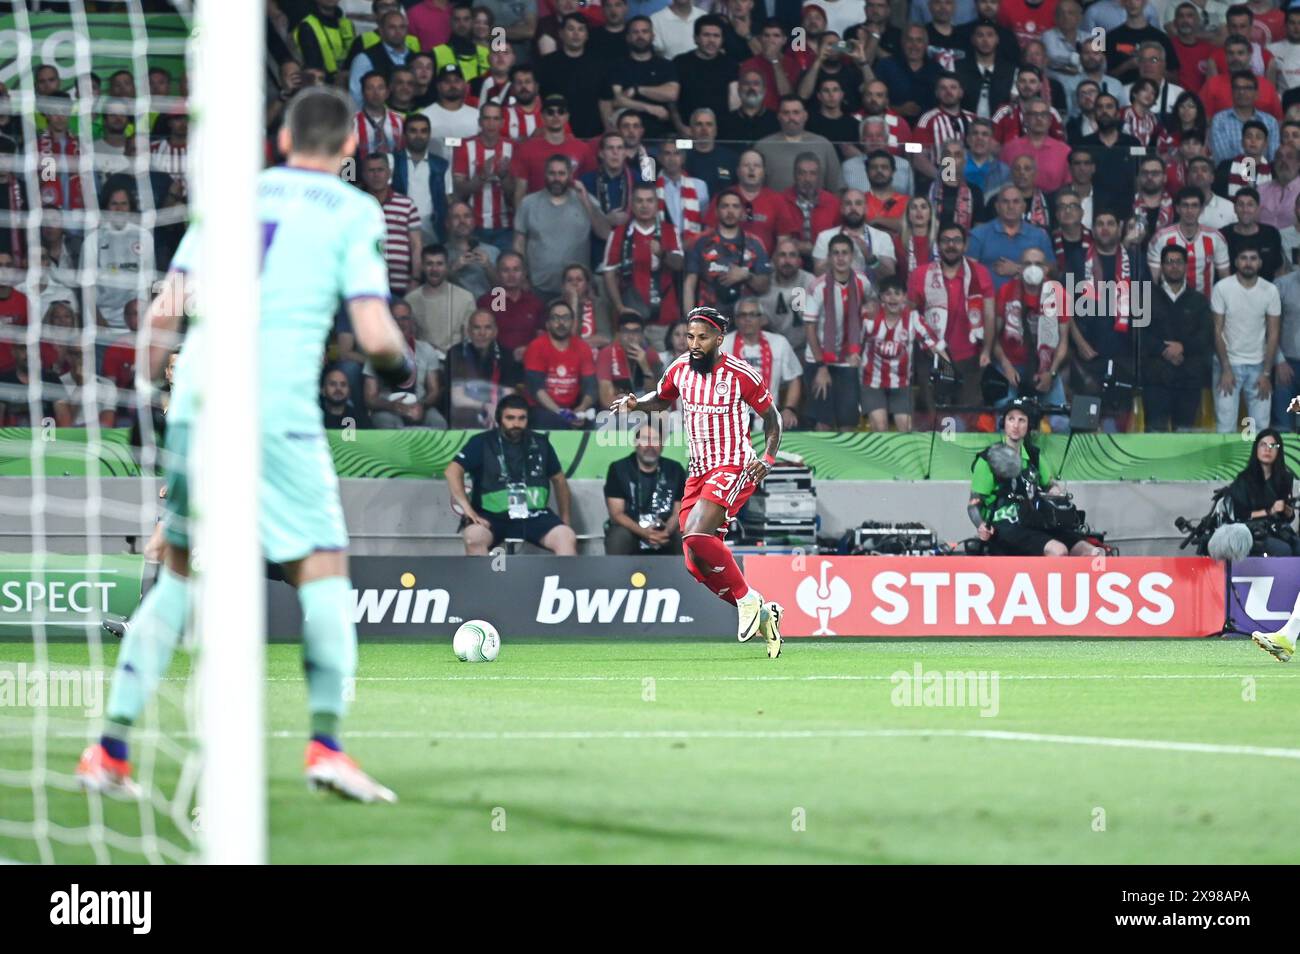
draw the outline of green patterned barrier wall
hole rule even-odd
[[[1073,436],[1040,434],[1036,439],[1055,472],[1073,480],[1229,481],[1247,461],[1251,443],[1238,435],[1196,434],[1082,434]],[[994,438],[985,434],[896,434],[795,432],[786,434],[782,449],[802,456],[822,479],[886,480],[966,480],[974,455]],[[37,453],[43,454],[45,476],[135,476],[141,474],[125,429],[103,430],[93,445],[83,429],[37,430],[0,428],[0,476],[31,476]],[[425,478],[440,475],[474,431],[398,431],[329,432],[331,448],[340,476],[351,478]],[[603,479],[610,462],[631,452],[630,445],[616,444],[608,434],[554,433],[550,437],[567,475],[576,479]],[[1300,472],[1300,438],[1288,443],[1287,456],[1293,470]],[[685,461],[685,446],[671,443],[664,452],[678,461]]]

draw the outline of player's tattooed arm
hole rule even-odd
[[[616,413],[629,413],[636,410],[651,412],[666,410],[671,406],[672,401],[660,398],[655,391],[639,396],[632,394],[624,395],[615,400],[609,407],[610,411]]]
[[[781,413],[773,401],[763,413],[765,444],[763,456],[750,462],[746,472],[755,483],[761,482],[766,477],[774,463],[781,442],[783,425]]]

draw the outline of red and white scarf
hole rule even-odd
[[[1066,256],[1065,241],[1062,230],[1058,229],[1052,232],[1053,245],[1059,271],[1064,275],[1066,267]],[[1087,269],[1092,253],[1092,231],[1085,227],[1081,227],[1081,240],[1085,269]]]
[[[906,267],[900,278],[906,278],[916,271],[919,265],[927,265],[937,257],[937,251],[933,243],[925,236],[912,236],[911,240],[904,245],[904,241],[901,236],[895,235],[893,239],[896,252],[896,261],[905,259]],[[926,257],[922,262],[919,256],[923,251]]]
[[[592,299],[588,298],[582,301],[580,307],[580,335],[585,341],[596,333],[596,325],[594,303]],[[615,359],[617,360],[618,351],[615,351]]]
[[[1173,223],[1175,214],[1173,201],[1169,193],[1165,192],[1161,196],[1159,210],[1155,227],[1148,231],[1149,236],[1153,234]],[[1136,193],[1134,203],[1134,213],[1139,215],[1146,216],[1151,208],[1144,203],[1141,193]]]
[[[1031,322],[1035,323],[1037,344],[1037,367],[1040,372],[1049,370],[1056,347],[1059,343],[1061,322],[1057,316],[1059,308],[1055,306],[1055,293],[1046,286],[1042,287],[1037,295],[1031,296],[1021,279],[1015,279],[1012,293],[1008,301],[1003,318],[1003,338],[1010,343],[1024,342],[1026,326]]]
[[[486,103],[495,103],[505,106],[514,104],[509,76],[503,81],[499,81],[489,73],[484,78],[479,90],[476,106],[480,106]]]
[[[72,136],[65,136],[61,142],[57,142],[51,133],[47,132],[37,138],[37,150],[42,159],[52,159],[56,173],[51,179],[40,175],[40,199],[42,207],[68,210],[84,208],[80,182],[79,165],[80,148],[77,139]],[[50,164],[42,163],[43,168]]]
[[[24,201],[24,193],[17,174],[10,174],[6,198],[7,204],[6,211],[10,212],[9,247],[17,264],[22,265],[26,264],[26,227],[22,224],[26,218],[22,213],[26,212],[26,205]]]
[[[704,227],[699,194],[689,177],[683,176],[680,184],[682,222],[674,223],[682,234],[683,240],[688,235],[703,233]],[[665,196],[665,176],[661,174],[656,181],[656,189],[659,202],[659,212],[662,220],[672,220],[668,214]]]
[[[773,350],[764,332],[760,331],[758,344],[760,348],[760,372],[763,384],[770,387],[772,383],[773,355]],[[737,331],[733,345],[733,355],[740,359],[745,360],[743,352],[747,344]]]
[[[943,272],[942,262],[936,259],[927,266],[923,283],[926,309],[923,317],[935,331],[939,340],[945,340],[949,320],[947,284]],[[979,291],[974,272],[967,257],[962,258],[962,283],[965,290],[966,315],[968,339],[971,345],[981,341],[984,335],[983,312],[983,296]]]
[[[970,187],[964,182],[956,187],[956,203],[952,220],[969,231],[973,226],[973,199]],[[929,196],[934,215],[943,220],[940,214],[943,206],[944,186],[940,181],[936,180],[931,186]]]
[[[823,297],[824,333],[822,337],[822,360],[829,365],[847,363],[852,355],[860,352],[862,313],[862,291],[859,274],[851,269],[847,284],[842,287],[829,270],[826,274],[822,291]],[[836,313],[836,295],[841,307],[842,319],[837,322]]]
[[[1116,332],[1125,333],[1130,329],[1130,304],[1132,273],[1132,263],[1131,254],[1121,243],[1116,250],[1116,272],[1114,281],[1116,289],[1114,322],[1113,327]],[[1098,296],[1096,283],[1104,280],[1104,274],[1101,263],[1101,254],[1094,246],[1085,259],[1084,285],[1079,292],[1084,296]]]
[[[1025,216],[1025,220],[1042,228],[1047,229],[1049,225],[1049,217],[1047,203],[1042,190],[1034,188]]]

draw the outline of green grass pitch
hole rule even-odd
[[[1300,674],[1242,641],[790,640],[781,660],[768,661],[759,642],[515,642],[505,633],[501,659],[485,666],[457,663],[448,644],[363,643],[356,699],[346,725],[349,752],[402,798],[396,807],[354,805],[307,793],[300,779],[306,699],[297,645],[273,645],[268,652],[268,731],[271,861],[288,863],[495,862],[1265,863],[1300,861],[1300,846],[1276,830],[1300,781],[1300,749],[1294,738]],[[925,670],[998,673],[997,715],[985,717],[977,707],[898,707],[890,676],[920,664]],[[0,710],[0,770],[22,772],[32,767],[31,710]],[[99,805],[50,785],[43,790],[51,823],[84,830]],[[79,713],[60,710],[47,750],[50,769],[70,773],[83,740],[75,737]],[[33,792],[0,783],[0,824],[34,818]],[[104,802],[108,826],[127,835],[140,833],[140,807]],[[40,860],[36,841],[0,835],[0,858]],[[49,843],[55,861],[94,861],[91,848]],[[51,659],[65,665],[85,664],[84,648],[55,645]],[[152,770],[162,789],[175,788],[175,763],[162,757]],[[30,646],[0,643],[0,662],[31,661]],[[108,848],[112,861],[141,861],[131,850]],[[160,833],[176,835],[166,818],[154,816]],[[169,693],[183,685],[178,664]]]

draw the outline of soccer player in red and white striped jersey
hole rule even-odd
[[[479,110],[480,134],[466,140],[454,150],[452,160],[453,191],[457,199],[467,202],[473,210],[475,229],[497,230],[511,228],[512,219],[507,197],[513,193],[513,184],[509,172],[514,153],[514,144],[502,136],[503,107],[495,103],[484,103]]]
[[[719,597],[738,607],[738,638],[742,643],[761,631],[766,641],[769,658],[776,658],[781,651],[780,622],[784,607],[764,600],[746,581],[724,541],[728,522],[734,517],[772,468],[781,439],[782,421],[766,383],[747,362],[721,350],[729,321],[713,308],[700,306],[688,313],[687,350],[668,366],[655,391],[641,396],[625,395],[610,406],[614,413],[663,411],[679,400],[688,441],[689,475],[679,513],[687,571]],[[766,451],[760,459],[750,447],[748,431],[749,407],[763,416]]]

